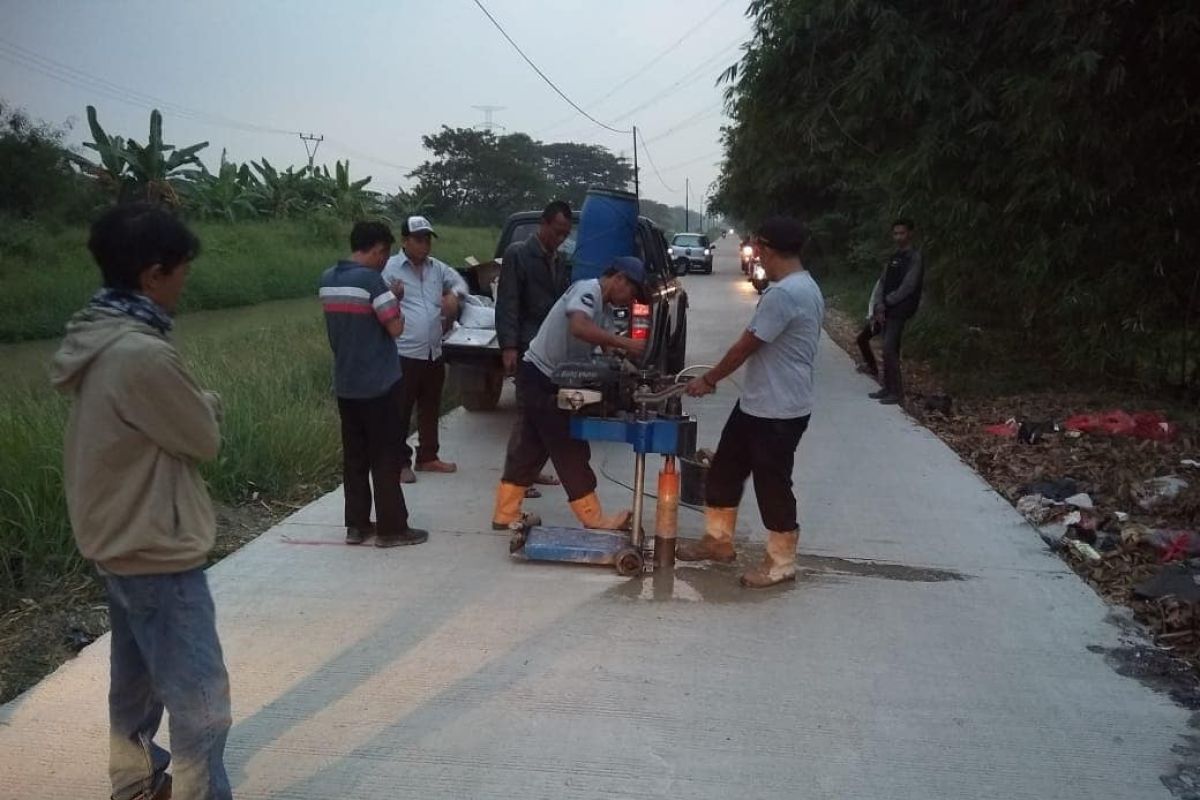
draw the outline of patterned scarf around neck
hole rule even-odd
[[[173,321],[166,311],[147,297],[143,295],[125,290],[109,288],[103,288],[92,297],[89,304],[91,307],[112,310],[123,314],[149,325],[165,335],[172,329]]]

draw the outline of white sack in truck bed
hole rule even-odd
[[[495,330],[495,309],[484,302],[482,298],[472,295],[465,298],[462,305],[458,322],[463,328]]]

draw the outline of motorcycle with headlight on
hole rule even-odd
[[[760,296],[765,291],[769,283],[765,270],[759,258],[755,257],[752,262],[750,276],[752,284]]]
[[[751,269],[752,263],[755,259],[754,247],[747,242],[740,248],[741,268],[744,274],[749,278],[751,277]]]

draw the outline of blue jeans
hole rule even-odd
[[[105,576],[111,621],[110,746],[110,776],[115,800],[129,800],[148,790],[173,759],[171,754],[153,742],[165,709],[169,714],[170,740],[174,751],[173,800],[231,800],[232,796],[222,757],[231,721],[229,682],[217,636],[212,598],[202,569],[180,573],[138,576]]]

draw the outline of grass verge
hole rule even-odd
[[[321,269],[347,253],[349,223],[319,217],[305,220],[279,220],[231,224],[211,222],[190,223],[202,242],[202,252],[191,275],[180,313],[252,305],[273,300],[313,295]],[[86,249],[87,229],[0,218],[0,284],[6,288],[0,295],[0,343],[55,337],[61,333],[64,323],[96,289],[98,275]],[[456,267],[470,254],[484,260],[492,254],[498,234],[494,229],[441,227],[433,255]]]
[[[202,469],[218,508],[218,538],[214,561],[238,548],[300,505],[335,487],[340,479],[340,440],[336,404],[330,390],[331,356],[316,299],[308,298],[241,309],[197,314],[182,318],[176,338],[185,361],[202,386],[221,392],[225,406],[221,455]],[[75,551],[62,488],[62,440],[69,404],[40,380],[20,380],[0,369],[0,511],[0,702],[7,702],[71,656],[81,645],[108,629],[103,594],[91,568]],[[444,397],[444,411],[457,405],[456,397]]]

